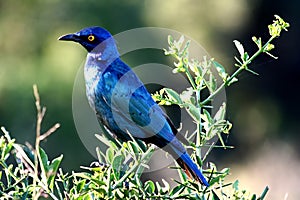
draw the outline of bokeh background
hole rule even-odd
[[[260,77],[245,72],[239,76],[240,82],[227,89],[228,117],[234,125],[231,135],[226,139],[227,143],[236,147],[231,150],[215,150],[210,159],[221,167],[231,167],[231,180],[239,179],[242,187],[254,193],[261,193],[267,184],[270,188],[268,199],[284,199],[288,193],[288,199],[300,199],[299,183],[300,173],[299,135],[300,129],[299,125],[300,101],[299,89],[300,85],[299,51],[300,21],[300,2],[296,0],[285,1],[281,0],[214,0],[206,1],[186,0],[182,1],[136,0],[125,1],[67,0],[29,0],[25,1],[9,0],[0,0],[0,125],[5,126],[20,143],[27,141],[33,143],[35,128],[35,106],[32,91],[32,85],[37,83],[42,99],[42,104],[47,106],[47,114],[43,123],[44,131],[58,121],[62,127],[46,141],[42,145],[52,157],[64,154],[63,166],[65,171],[78,170],[80,165],[88,165],[94,159],[83,146],[76,132],[72,116],[72,90],[75,77],[79,66],[83,63],[86,52],[74,44],[58,42],[57,37],[63,34],[76,31],[84,27],[97,25],[105,27],[114,34],[133,28],[152,26],[174,29],[188,35],[200,43],[207,51],[230,71],[234,70],[234,61],[233,56],[237,54],[232,40],[239,39],[250,53],[255,51],[256,47],[251,40],[252,35],[261,36],[265,41],[268,37],[267,25],[272,22],[273,14],[278,14],[290,23],[291,27],[288,33],[284,32],[281,38],[275,42],[276,48],[273,53],[280,56],[277,61],[263,55],[252,65],[252,69],[260,74]],[[148,55],[140,56],[138,52],[136,56],[127,57],[127,63],[133,66],[151,61]]]

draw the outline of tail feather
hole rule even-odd
[[[190,156],[186,153],[184,153],[176,160],[179,165],[190,178],[194,178],[195,179],[201,183],[206,186],[209,186],[209,184],[204,176],[195,163],[191,160]]]

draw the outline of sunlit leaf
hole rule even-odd
[[[243,57],[245,52],[244,49],[243,45],[237,40],[235,40],[233,41],[239,53],[241,58]]]

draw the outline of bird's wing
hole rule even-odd
[[[123,62],[118,62],[106,70],[102,75],[100,86],[101,93],[105,95],[103,97],[110,108],[112,113],[112,117],[115,122],[110,122],[112,131],[114,131],[116,124],[124,133],[128,132],[133,136],[145,140],[150,139],[153,144],[155,141],[157,146],[164,146],[169,142],[174,140],[175,136],[171,127],[163,111],[154,101],[149,93],[135,73]],[[181,152],[182,145],[176,145]]]
[[[174,139],[174,135],[170,126],[163,112],[159,106],[155,103],[151,96],[142,83],[135,74],[131,71],[118,80],[118,83],[115,85],[111,100],[111,105],[114,115],[115,120],[120,121],[116,123],[121,127],[122,130],[126,129],[134,136],[138,138],[147,138],[155,136],[161,138],[164,142],[169,142]]]

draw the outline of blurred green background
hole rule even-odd
[[[231,151],[216,150],[210,159],[219,165],[232,168],[232,179],[240,178],[242,187],[248,188],[253,192],[260,193],[267,184],[271,188],[269,199],[283,199],[287,192],[290,200],[300,198],[298,187],[300,175],[299,144],[299,107],[300,97],[299,93],[300,80],[299,55],[300,15],[299,10],[300,2],[295,0],[288,1],[278,0],[212,0],[206,1],[186,0],[182,1],[136,0],[123,1],[63,0],[0,0],[0,125],[5,126],[20,143],[27,141],[33,143],[35,127],[35,106],[32,91],[32,84],[37,83],[43,103],[48,109],[43,125],[45,131],[56,122],[61,123],[61,128],[42,145],[52,157],[64,154],[63,166],[65,171],[78,170],[80,165],[88,165],[94,159],[83,146],[76,132],[72,116],[72,87],[78,68],[84,61],[86,52],[75,44],[58,42],[57,38],[63,34],[77,31],[82,28],[95,25],[104,27],[114,34],[133,28],[152,26],[174,29],[191,37],[197,41],[217,60],[232,71],[234,62],[233,56],[238,54],[232,42],[235,39],[241,40],[248,52],[253,52],[257,49],[251,40],[252,35],[261,36],[265,41],[268,37],[267,25],[272,22],[274,14],[278,14],[290,23],[292,27],[275,44],[276,48],[273,53],[280,56],[278,61],[262,55],[252,66],[254,71],[258,72],[260,76],[244,73],[239,77],[240,82],[227,89],[228,117],[234,125],[231,135],[227,139],[227,143],[236,147]],[[132,58],[127,63],[132,64],[138,62]],[[143,63],[143,57],[138,56],[139,62]]]

